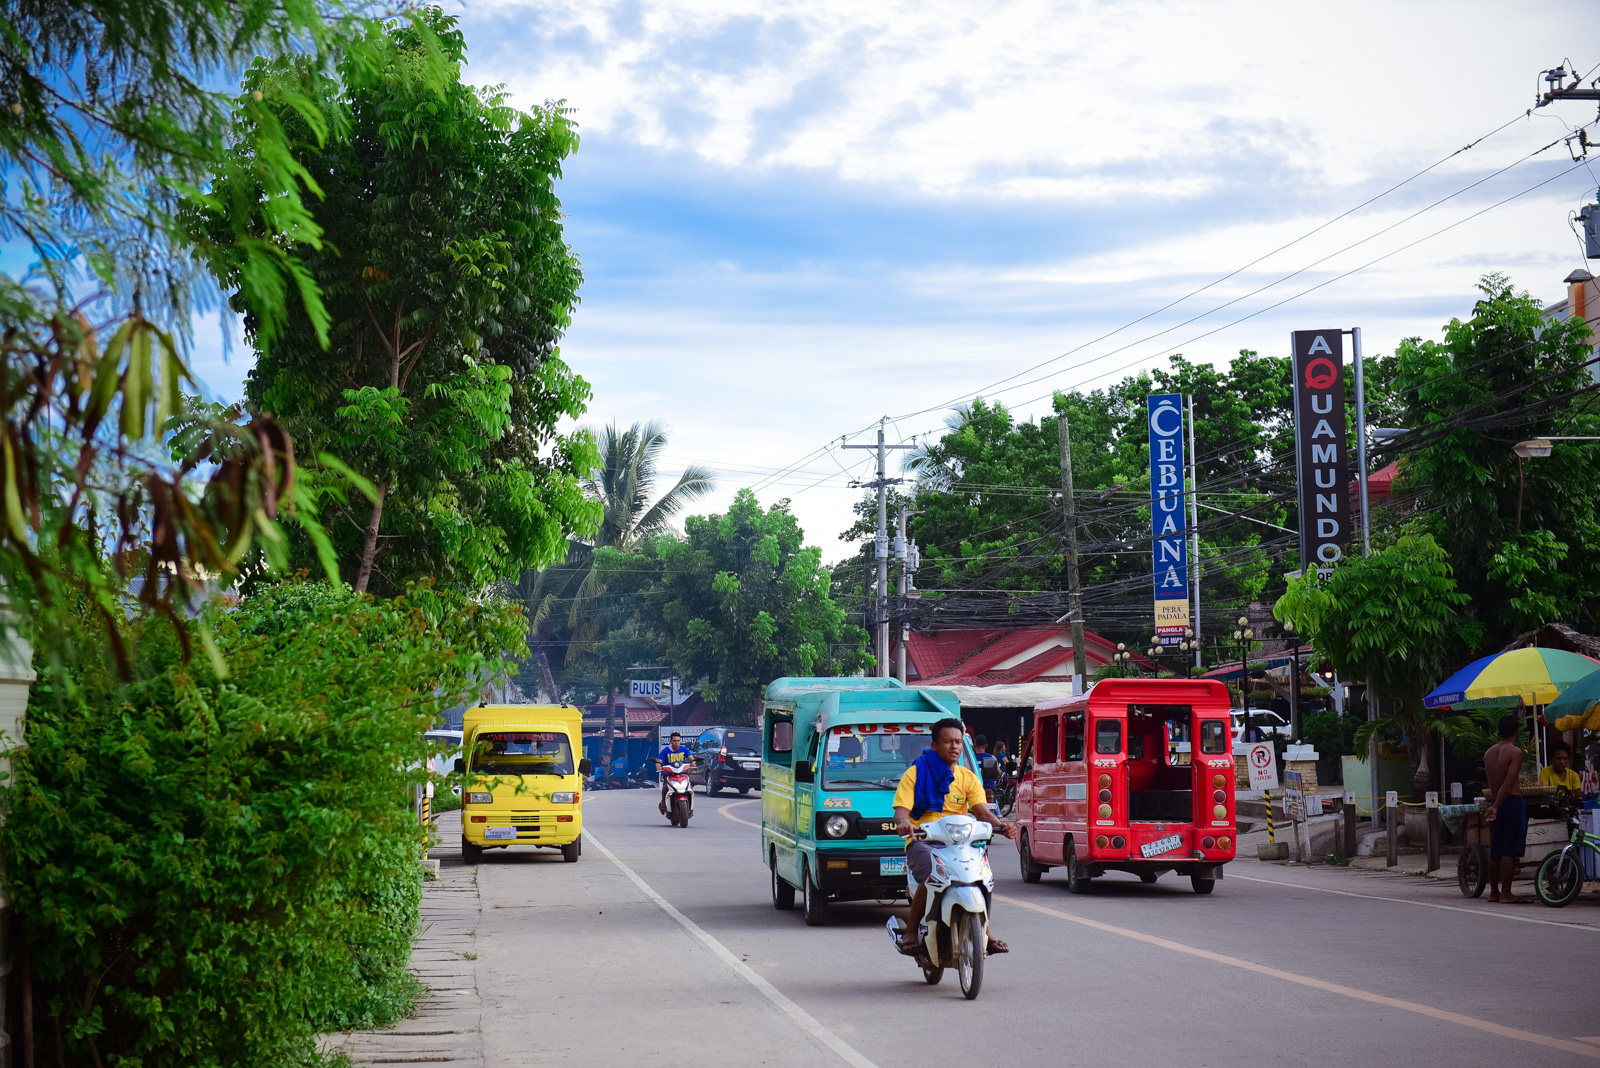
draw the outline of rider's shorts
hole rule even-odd
[[[934,847],[924,840],[913,840],[910,844],[907,853],[907,869],[918,884],[926,882],[931,876],[933,868]]]

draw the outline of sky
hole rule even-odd
[[[874,442],[880,418],[892,443],[939,431],[951,405],[980,393],[1027,417],[1048,411],[1052,389],[1092,389],[1180,352],[1198,362],[1225,362],[1242,347],[1284,356],[1291,329],[1362,326],[1367,354],[1388,353],[1405,336],[1436,337],[1449,317],[1469,314],[1478,277],[1495,270],[1548,302],[1564,296],[1563,278],[1585,261],[1568,219],[1600,187],[1600,161],[1575,165],[1562,138],[1596,117],[1594,103],[1559,103],[1532,111],[1540,71],[1565,63],[1583,73],[1600,62],[1587,2],[1304,4],[1253,2],[691,2],[476,0],[454,5],[469,47],[469,81],[501,85],[521,108],[559,99],[573,109],[583,140],[560,185],[568,235],[587,276],[562,357],[594,387],[586,424],[660,419],[669,427],[668,478],[691,462],[714,469],[719,487],[695,511],[721,511],[740,487],[752,486],[766,505],[786,497],[826,561],[837,559],[873,454],[838,446]],[[250,356],[237,344],[225,360],[215,323],[197,329],[197,368],[214,396],[237,397]]]

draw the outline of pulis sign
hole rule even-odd
[[[1181,394],[1156,394],[1147,396],[1153,543],[1153,562],[1156,634],[1181,636],[1190,624],[1186,518],[1183,398]]]
[[[1302,567],[1327,568],[1340,559],[1351,538],[1343,350],[1343,332],[1337,329],[1292,332],[1295,421]]]

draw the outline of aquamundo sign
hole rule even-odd
[[[1347,433],[1342,334],[1339,329],[1292,332],[1294,399],[1302,567],[1328,568],[1340,558],[1351,537],[1348,480]]]
[[[1182,394],[1154,394],[1147,397],[1149,436],[1155,619],[1157,635],[1182,635],[1190,623],[1186,517],[1183,400]]]

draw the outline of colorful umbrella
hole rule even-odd
[[[1581,726],[1600,730],[1600,670],[1596,670],[1568,687],[1545,711],[1545,716],[1560,730],[1574,729]]]
[[[1496,654],[1476,660],[1459,671],[1426,696],[1424,704],[1430,708],[1511,706],[1520,701],[1528,705],[1548,705],[1569,687],[1600,668],[1600,661],[1581,654],[1556,649],[1529,647]]]

